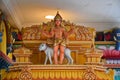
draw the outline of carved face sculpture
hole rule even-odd
[[[55,24],[56,26],[60,26],[62,21],[62,18],[60,14],[59,13],[58,11],[56,15],[54,18]]]
[[[61,24],[61,20],[55,20],[55,24],[56,26],[60,26]]]

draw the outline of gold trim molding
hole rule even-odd
[[[5,72],[3,74],[3,79],[1,80],[18,80],[22,79],[37,80],[48,80],[52,79],[57,80],[67,80],[69,79],[72,80],[70,79],[75,80],[88,80],[88,77],[91,76],[91,80],[113,80],[113,75],[110,75],[114,73],[110,71],[108,75],[105,71],[106,68],[102,66],[90,65],[17,65],[19,66],[14,66],[10,67],[10,71],[9,73]]]

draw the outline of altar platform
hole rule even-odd
[[[112,70],[107,73],[105,72],[106,68],[102,66],[90,65],[19,65],[15,66],[11,66],[9,69],[10,70],[9,72],[5,72],[1,75],[4,75],[2,76],[2,80],[113,80],[113,72]]]
[[[72,57],[74,61],[73,64],[69,65],[67,65],[67,61],[65,58],[63,62],[64,65],[48,65],[49,63],[48,61],[47,65],[43,65],[45,60],[45,58],[46,56],[44,51],[39,51],[39,45],[42,43],[47,43],[48,46],[52,48],[53,48],[53,40],[50,38],[48,38],[41,34],[42,29],[44,29],[43,26],[44,25],[32,25],[34,26],[24,28],[22,29],[23,35],[22,37],[23,41],[14,43],[14,47],[16,44],[16,46],[20,44],[22,46],[20,47],[15,49],[13,53],[14,57],[15,57],[15,61],[12,66],[9,67],[9,72],[2,71],[2,80],[114,80],[114,71],[110,69],[108,73],[106,72],[107,68],[108,67],[102,66],[104,65],[101,58],[103,53],[95,48],[95,41],[94,43],[95,35],[95,29],[93,28],[88,27],[80,26],[75,25],[74,27],[75,29],[74,34],[71,34],[66,41],[67,48],[68,47],[71,51],[71,57]],[[66,21],[62,24],[65,24],[65,29],[69,31],[71,28],[72,23],[66,22]],[[47,25],[48,25],[46,30],[48,30],[52,29],[53,21],[47,23]]]

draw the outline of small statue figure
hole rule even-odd
[[[114,33],[114,39],[116,42],[115,50],[116,48],[116,50],[120,50],[120,28],[116,28],[113,33]]]
[[[51,32],[49,32],[45,30],[42,31],[42,34],[50,38],[51,36],[54,40],[54,63],[57,64],[58,64],[58,49],[60,49],[60,60],[59,64],[62,64],[63,62],[64,56],[64,52],[66,44],[66,40],[68,36],[69,35],[73,33],[74,31],[73,26],[71,26],[71,30],[67,32],[61,24],[62,22],[62,18],[58,12],[57,13],[54,19],[55,26],[49,31]],[[45,29],[45,26],[44,27]]]

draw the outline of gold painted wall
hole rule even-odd
[[[24,43],[24,46],[29,49],[33,51],[32,55],[31,56],[30,61],[34,64],[44,64],[45,59],[45,55],[44,51],[39,51],[39,45],[42,43]],[[79,64],[84,65],[84,64],[86,61],[85,53],[80,53],[79,50],[78,51],[76,47],[76,51],[74,48],[70,48],[71,50],[71,55],[74,61],[73,62],[74,64],[79,65]],[[65,57],[64,62],[64,64],[67,64],[67,60]],[[49,63],[49,59],[47,63],[48,65]]]

